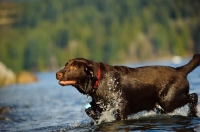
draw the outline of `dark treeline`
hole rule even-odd
[[[200,0],[111,0],[28,0],[10,1],[0,2],[0,60],[10,68],[18,72],[22,70],[51,70],[63,65],[69,59],[77,57],[82,57],[98,61],[103,61],[109,63],[116,63],[128,61],[131,62],[135,61],[152,59],[175,55],[186,56],[200,51]]]

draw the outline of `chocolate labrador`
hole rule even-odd
[[[89,60],[81,58],[77,58],[69,60],[66,64],[64,68],[56,73],[56,77],[59,81],[59,84],[63,86],[71,85],[75,87],[79,92],[86,95],[91,96],[92,100],[86,110],[86,113],[95,120],[98,120],[104,111],[109,110],[113,110],[113,113],[112,113],[116,120],[126,120],[128,115],[136,113],[145,110],[149,111],[155,109],[160,113],[166,113],[173,112],[177,108],[179,108],[187,104],[189,105],[189,116],[196,116],[197,111],[198,95],[195,93],[189,94],[189,83],[187,79],[187,75],[200,64],[200,54],[195,54],[188,64],[180,67],[175,68],[167,66],[148,66],[133,68],[128,67],[124,66],[113,66],[100,62],[96,62]]]

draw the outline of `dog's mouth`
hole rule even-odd
[[[61,79],[58,83],[63,86],[70,85],[72,85],[76,83],[76,81],[72,80],[68,81],[62,80]]]

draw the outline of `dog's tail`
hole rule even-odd
[[[186,75],[192,71],[198,66],[200,66],[200,54],[194,54],[193,58],[191,59],[193,60],[189,60],[191,61],[187,64],[183,66],[179,67],[177,67],[177,70],[186,74]]]

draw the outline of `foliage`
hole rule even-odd
[[[0,61],[4,62],[9,67],[18,72],[23,69],[30,70],[49,70],[63,66],[66,61],[72,58],[78,57],[82,57],[98,61],[103,61],[107,63],[116,63],[128,61],[135,61],[152,59],[174,55],[186,56],[200,51],[200,40],[199,36],[200,26],[200,2],[197,0],[189,1],[191,0],[150,0],[75,0],[28,0],[30,1],[3,2],[4,8],[0,8],[0,11],[9,11],[10,4],[15,9],[15,13],[5,17],[8,18],[15,18],[13,23],[1,24],[2,17],[0,17]]]

